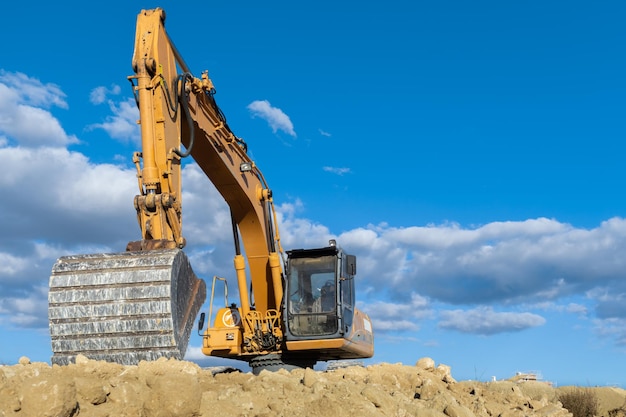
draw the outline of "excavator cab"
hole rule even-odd
[[[354,313],[354,277],[356,273],[356,256],[345,254],[332,240],[329,246],[324,248],[303,250],[303,249],[288,251],[286,292],[285,302],[286,332],[285,336],[287,341],[331,339],[340,338],[350,331]]]
[[[355,307],[355,293],[356,257],[345,253],[332,239],[327,247],[312,249],[294,249],[286,252],[285,275],[281,275],[281,310],[270,309],[264,314],[255,307],[246,312],[244,308],[232,304],[220,309],[216,313],[212,327],[207,328],[203,336],[203,352],[208,355],[247,360],[256,375],[263,369],[274,370],[281,368],[311,367],[318,361],[367,358],[373,356],[373,333],[370,317]],[[200,318],[199,332],[204,328],[204,312]],[[244,280],[239,290],[247,288]],[[210,299],[212,306],[214,290]],[[209,318],[213,317],[210,309]]]

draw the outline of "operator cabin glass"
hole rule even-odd
[[[289,265],[289,310],[288,314],[289,328],[293,335],[303,337],[308,336],[331,335],[336,333],[338,329],[336,279],[337,256],[323,256],[315,258],[299,258],[291,259]]]

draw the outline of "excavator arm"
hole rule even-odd
[[[279,307],[282,297],[281,269],[276,250],[277,238],[271,193],[261,173],[247,154],[247,144],[232,132],[214,98],[215,89],[206,72],[198,80],[191,73],[164,29],[165,13],[160,9],[144,11],[138,16],[133,64],[135,75],[131,77],[139,104],[141,129],[143,166],[137,163],[140,193],[134,200],[144,240],[130,243],[129,249],[162,247],[184,247],[185,241],[181,234],[181,158],[191,156],[223,196],[231,210],[233,224],[240,232],[247,257],[256,298],[256,308],[263,311]],[[241,256],[241,248],[236,247],[237,255]],[[272,281],[266,282],[269,270]],[[181,143],[187,150],[181,151]]]
[[[215,100],[215,88],[206,71],[199,79],[192,75],[164,29],[164,14],[162,10],[143,11],[138,18],[133,66],[136,74],[131,77],[139,104],[142,133],[143,165],[137,163],[140,193],[134,200],[143,237],[141,242],[131,242],[129,249],[184,246],[184,239],[180,233],[182,226],[180,222],[180,159],[190,155],[211,181],[230,207],[236,255],[234,261],[239,287],[242,314],[247,320],[246,338],[253,341],[256,328],[268,328],[265,318],[269,310],[270,321],[274,320],[282,301],[282,267],[277,249],[279,243],[271,192],[261,172],[247,154],[247,144],[232,132]],[[247,286],[250,281],[254,296],[254,312],[252,316]],[[277,341],[281,338],[279,325],[270,331]],[[246,268],[250,274],[250,280],[246,275]]]

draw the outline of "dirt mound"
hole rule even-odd
[[[456,382],[445,364],[437,366],[430,358],[420,359],[414,367],[397,364],[382,364],[365,367],[353,366],[324,372],[305,370],[262,372],[258,376],[239,372],[215,374],[190,362],[163,359],[153,362],[142,362],[135,367],[90,360],[79,355],[76,364],[61,366],[31,362],[23,357],[18,365],[0,366],[0,416],[233,416],[425,416],[469,417],[474,416],[546,416],[565,417],[570,414],[555,399],[552,392],[527,394],[516,384]]]

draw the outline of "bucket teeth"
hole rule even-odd
[[[178,249],[166,250],[66,256],[58,259],[54,266],[50,277],[49,300],[49,321],[53,355],[51,359],[52,363],[61,365],[72,363],[78,354],[97,360],[103,360],[132,366],[142,360],[155,360],[161,357],[183,359],[195,318],[206,297],[206,287],[204,281],[196,277],[184,252]]]

